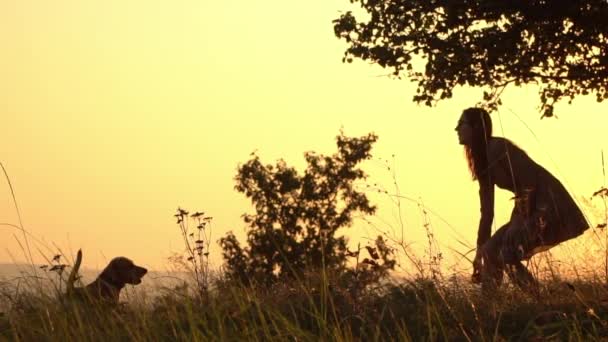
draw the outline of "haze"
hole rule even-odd
[[[474,245],[479,212],[476,183],[472,182],[453,128],[462,110],[477,103],[481,96],[478,90],[462,89],[455,92],[454,98],[430,109],[411,103],[416,85],[387,77],[390,71],[356,61],[350,65],[340,62],[346,45],[334,37],[331,21],[351,5],[345,0],[298,2],[271,0],[260,2],[234,1],[89,1],[61,0],[43,2],[22,0],[0,2],[0,42],[3,46],[0,67],[0,160],[9,173],[25,228],[45,244],[30,241],[36,263],[59,248],[70,254],[82,247],[86,267],[102,267],[112,256],[125,255],[150,268],[163,269],[171,253],[183,251],[173,215],[178,206],[212,215],[214,241],[230,229],[242,237],[245,229],[240,215],[253,210],[245,196],[233,190],[236,168],[255,150],[266,163],[273,163],[280,157],[302,169],[304,152],[334,153],[336,136],[342,128],[347,135],[378,134],[380,138],[373,151],[374,159],[365,165],[370,181],[395,194],[394,179],[403,195],[423,202],[433,213],[429,215],[435,236],[445,250],[467,251],[459,241]],[[588,98],[557,106],[558,119],[540,119],[536,88],[508,89],[496,121],[496,134],[509,137],[560,179],[577,199],[588,198],[605,183],[600,155],[606,148],[605,130],[608,120],[603,106]],[[402,204],[406,239],[424,247],[425,235],[419,205],[404,198]],[[400,235],[398,208],[389,196],[369,192],[380,210],[373,220],[378,229],[393,229]],[[0,262],[26,261],[16,238],[23,240],[20,232],[9,226],[0,226]],[[0,222],[18,224],[18,218],[7,182],[0,182]],[[496,202],[496,226],[506,221],[511,209],[510,194],[499,192]],[[360,220],[349,232],[352,244],[378,234],[373,227]],[[212,250],[215,266],[221,263],[218,245]],[[585,209],[591,220],[595,220],[592,210]]]

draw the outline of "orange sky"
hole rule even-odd
[[[22,0],[0,2],[0,41],[2,45],[0,95],[0,160],[9,172],[26,229],[52,249],[55,245],[69,252],[83,247],[85,267],[101,267],[112,257],[123,254],[148,267],[164,269],[170,253],[181,251],[180,237],[172,215],[178,206],[206,212],[213,217],[214,241],[230,229],[243,235],[242,214],[253,210],[244,196],[233,190],[236,168],[255,150],[266,163],[281,158],[302,168],[304,151],[332,153],[341,126],[348,136],[376,132],[380,138],[374,149],[375,160],[366,164],[371,184],[378,183],[392,192],[392,177],[382,164],[387,159],[396,164],[396,179],[402,194],[420,199],[451,226],[431,214],[431,223],[441,246],[462,249],[454,238],[474,242],[479,212],[476,185],[471,181],[453,129],[461,110],[478,102],[479,92],[460,88],[452,99],[434,108],[421,107],[410,102],[416,86],[384,77],[388,72],[362,62],[341,64],[345,44],[334,37],[331,21],[350,6],[347,0],[299,2],[272,0],[260,2],[233,1],[157,1],[146,0],[90,2],[67,0],[44,2]],[[561,179],[575,197],[589,196],[603,184],[600,152],[608,147],[605,137],[608,117],[592,98],[557,106],[558,119],[539,120],[535,88],[507,90],[500,113],[501,124],[495,121],[496,134],[509,137]],[[406,237],[423,247],[425,233],[420,224],[420,212],[414,202],[402,202]],[[25,259],[14,236],[21,237],[15,229],[0,225],[0,262]],[[400,230],[396,205],[385,196],[370,194],[380,207],[375,222],[381,228]],[[0,181],[0,222],[18,224],[17,217],[7,183]],[[496,209],[499,226],[510,214],[509,195],[499,191]],[[374,235],[373,229],[360,222],[354,230],[353,241]],[[219,247],[214,246],[214,263],[219,264]],[[33,243],[35,260],[41,260],[36,249],[47,250]]]

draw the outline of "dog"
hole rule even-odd
[[[82,259],[82,251],[78,250],[76,259],[67,281],[67,297],[92,302],[98,302],[108,304],[115,306],[119,304],[119,294],[126,284],[136,285],[141,283],[141,279],[148,271],[146,268],[135,265],[131,260],[125,257],[117,257],[111,260],[110,262],[93,282],[83,287],[74,287],[77,275]]]

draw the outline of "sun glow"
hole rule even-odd
[[[480,93],[466,88],[455,91],[454,98],[430,109],[411,103],[416,85],[386,77],[391,72],[356,61],[351,64],[341,62],[345,46],[333,34],[331,21],[350,4],[344,0],[293,3],[284,1],[238,2],[107,1],[98,3],[64,0],[51,2],[11,1],[0,3],[0,41],[4,45],[0,74],[0,104],[3,112],[0,130],[0,156],[13,184],[25,228],[38,240],[31,240],[35,261],[44,262],[37,249],[47,254],[59,248],[72,255],[79,248],[84,249],[84,265],[101,268],[112,256],[124,255],[147,267],[164,268],[171,253],[184,251],[173,215],[177,206],[203,211],[214,217],[212,227],[215,240],[231,229],[243,237],[242,214],[253,210],[245,197],[234,190],[236,167],[256,151],[267,164],[281,158],[300,168],[304,166],[303,152],[334,153],[336,136],[342,127],[347,135],[379,134],[379,141],[372,150],[375,159],[365,165],[370,177],[370,195],[378,205],[377,228],[401,236],[423,249],[426,242],[425,220],[430,220],[436,239],[445,250],[467,251],[465,244],[473,246],[479,214],[476,184],[471,181],[454,129],[461,110],[478,102]],[[497,134],[509,137],[564,182],[574,196],[587,198],[605,182],[600,156],[607,145],[603,138],[608,122],[601,106],[586,98],[557,107],[558,119],[540,119],[535,88],[513,88],[506,91],[500,112],[493,115]],[[19,232],[9,226],[1,226],[0,238],[5,248],[0,254],[0,262],[25,261],[18,243]],[[7,183],[0,186],[0,222],[19,224]],[[496,226],[507,220],[512,205],[509,194],[498,192]],[[360,221],[350,232],[352,242],[378,234],[374,228]],[[215,266],[220,265],[219,246],[211,246]],[[421,216],[421,202],[428,208],[428,217]]]

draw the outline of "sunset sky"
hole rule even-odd
[[[213,241],[232,229],[242,238],[245,226],[240,215],[253,210],[246,197],[234,190],[236,168],[255,151],[266,164],[281,158],[303,170],[303,152],[333,153],[339,129],[352,136],[374,132],[380,136],[373,150],[374,159],[364,165],[370,181],[395,194],[392,172],[402,194],[421,201],[433,211],[429,216],[436,238],[444,249],[467,250],[455,240],[459,239],[474,245],[479,214],[477,185],[471,181],[454,128],[462,110],[479,102],[479,90],[457,89],[452,99],[430,108],[414,104],[415,85],[406,80],[394,80],[386,76],[391,71],[359,61],[344,65],[341,60],[346,44],[334,37],[332,21],[352,5],[346,0],[285,1],[281,0],[252,1],[70,0],[40,1],[0,1],[0,160],[10,176],[25,228],[43,244],[30,239],[35,262],[43,262],[39,252],[49,255],[59,248],[70,254],[82,247],[85,267],[99,268],[114,256],[123,255],[148,268],[165,269],[168,256],[183,249],[173,214],[178,206],[213,216]],[[604,184],[601,155],[608,152],[606,104],[597,104],[592,97],[557,106],[558,119],[540,119],[536,87],[508,89],[499,112],[493,114],[496,135],[509,137],[561,180],[575,198],[589,197]],[[402,206],[406,239],[424,247],[425,235],[417,203],[403,199]],[[26,260],[16,239],[24,240],[18,229],[0,225],[0,263]],[[398,206],[387,196],[369,193],[380,209],[373,221],[378,229],[393,229],[399,234]],[[19,224],[7,182],[0,181],[0,223]],[[502,225],[511,212],[510,194],[499,191],[496,202],[496,225]],[[378,233],[360,220],[351,230],[353,244]],[[219,266],[219,245],[212,249],[214,265]]]

